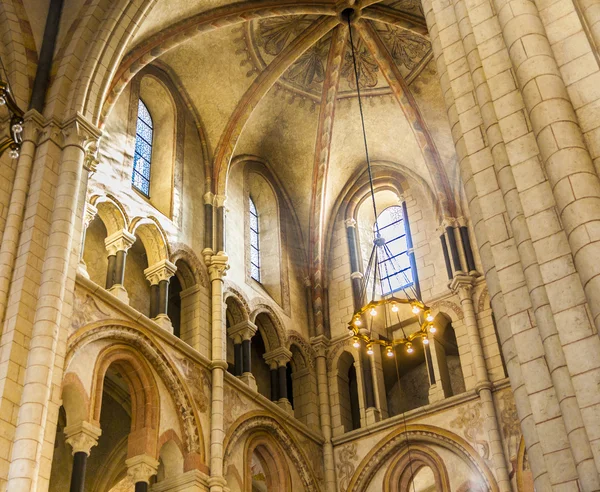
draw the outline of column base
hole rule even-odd
[[[294,416],[294,410],[291,404],[287,398],[282,398],[277,401],[277,405],[281,408],[287,413],[292,416]]]
[[[228,489],[226,480],[222,477],[209,477],[208,482],[210,492],[229,492],[229,487]]]
[[[160,314],[153,318],[153,319],[161,328],[170,333],[173,333],[173,327],[170,318],[165,314]]]
[[[367,425],[373,424],[377,422],[381,421],[381,415],[380,411],[376,408],[374,407],[370,407],[365,410],[365,420]]]
[[[123,285],[119,284],[116,284],[111,287],[108,291],[124,303],[129,304],[129,299],[128,294],[126,290]]]
[[[434,384],[430,386],[429,390],[429,394],[428,401],[429,399],[429,404],[445,399],[445,397],[442,385]]]
[[[249,372],[247,372],[238,377],[240,378],[239,379],[246,384],[252,389],[257,392],[257,384],[255,378],[253,374]]]

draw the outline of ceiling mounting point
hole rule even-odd
[[[349,7],[344,9],[340,12],[340,17],[343,22],[346,23],[350,22],[353,23],[357,20],[360,15],[360,12],[358,8],[353,7]]]

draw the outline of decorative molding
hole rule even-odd
[[[481,403],[477,402],[470,405],[465,405],[461,408],[460,415],[450,422],[450,427],[461,431],[467,440],[473,444],[483,459],[487,461],[490,459],[490,451],[489,444],[486,440],[478,439],[478,435],[484,433],[484,418]]]
[[[112,320],[113,324],[101,323],[74,334],[68,341],[68,352],[65,362],[65,367],[68,368],[70,360],[87,344],[104,339],[109,339],[125,343],[135,348],[139,351],[158,374],[170,393],[177,407],[180,418],[180,422],[185,438],[186,450],[191,453],[197,453],[203,457],[204,453],[203,438],[201,432],[202,427],[195,413],[191,400],[191,396],[186,389],[172,363],[160,347],[151,339],[139,330],[129,326],[116,324]]]
[[[488,288],[489,287],[485,286],[480,293],[478,298],[477,307],[477,314],[481,313],[485,308],[485,302],[487,298],[488,302],[489,302],[489,293]]]
[[[232,452],[238,445],[243,437],[258,431],[263,431],[272,436],[286,451],[288,456],[301,479],[305,492],[318,492],[319,490],[313,471],[309,465],[309,461],[293,438],[289,434],[285,428],[274,418],[264,415],[259,415],[251,416],[243,415],[232,427],[225,438],[224,447],[224,469],[227,470]]]
[[[96,446],[98,443],[98,438],[102,435],[102,430],[98,427],[84,421],[71,425],[64,428],[64,432],[67,444],[71,445],[73,455],[78,452],[83,452],[89,456],[92,447]]]
[[[456,304],[450,301],[446,300],[439,300],[432,303],[430,307],[433,313],[435,311],[445,313],[448,311],[452,311],[456,316],[457,320],[461,320],[464,318],[464,314],[461,308]]]
[[[141,455],[135,456],[126,460],[125,463],[127,467],[127,475],[131,480],[135,484],[142,482],[149,483],[151,477],[157,474],[159,463],[157,460],[147,455],[143,454]]]
[[[291,351],[291,345],[296,345],[300,350],[302,354],[305,359],[306,364],[309,368],[314,369],[315,365],[316,354],[311,346],[304,338],[301,334],[293,330],[288,330],[288,347]]]
[[[337,474],[340,488],[342,492],[348,490],[348,486],[356,468],[356,462],[358,461],[357,448],[358,444],[357,442],[353,442],[342,447],[338,453]]]

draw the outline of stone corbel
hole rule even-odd
[[[102,433],[102,430],[98,427],[84,421],[65,427],[64,432],[66,437],[66,441],[72,448],[72,454],[83,452],[89,456],[92,447],[96,446],[98,443],[98,439]]]
[[[141,455],[135,456],[126,460],[125,463],[127,467],[127,474],[134,484],[144,482],[149,483],[152,476],[156,475],[159,464],[157,460],[148,455],[143,454]]]
[[[112,234],[105,239],[105,245],[109,256],[116,255],[118,251],[122,251],[127,252],[131,247],[134,243],[136,239],[135,235],[123,229]]]

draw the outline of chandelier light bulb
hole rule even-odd
[[[4,96],[0,96],[0,106],[4,106],[6,104],[6,100]]]
[[[375,307],[372,307],[370,311],[370,315],[372,316],[376,316],[377,314],[377,309],[376,311]]]
[[[428,345],[429,343],[429,341],[427,337],[425,335],[423,338],[423,343],[424,345]]]
[[[16,159],[19,157],[19,153],[18,149],[11,149],[9,153],[9,157],[12,159]]]
[[[432,322],[434,321],[434,318],[432,314],[430,313],[432,312],[428,312],[426,316],[426,321],[431,323]]]
[[[360,348],[360,342],[358,338],[359,337],[354,337],[353,343],[353,347],[356,348]]]
[[[369,355],[373,355],[374,353],[373,348],[371,343],[367,344],[367,354]]]
[[[399,311],[399,307],[398,306],[396,303],[392,303],[391,310],[392,312],[397,313]]]
[[[355,326],[361,326],[362,322],[361,322],[360,318],[356,317],[358,318],[355,318],[354,323]]]
[[[430,333],[434,333],[438,330],[434,327],[436,326],[430,325],[429,327],[429,331]]]
[[[414,351],[413,347],[411,343],[407,343],[407,353],[412,354]]]
[[[413,313],[417,315],[419,314],[421,310],[419,306],[415,305],[413,305],[412,310]]]
[[[393,357],[393,351],[392,346],[387,346],[386,349],[386,355],[389,357]]]
[[[351,328],[348,329],[348,334],[351,336],[355,335],[355,331]]]

